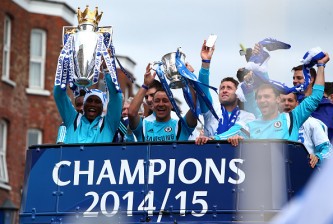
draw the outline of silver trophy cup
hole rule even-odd
[[[87,87],[93,85],[92,79],[93,79],[95,64],[95,53],[98,39],[98,35],[95,31],[95,26],[88,24],[83,24],[79,26],[79,31],[74,34],[74,45],[75,49],[74,54],[75,62],[77,63],[75,66],[75,74],[76,72],[75,84],[78,86],[85,86]]]
[[[74,69],[75,74],[74,77],[74,82],[77,86],[88,87],[94,84],[93,81],[94,72],[95,64],[95,59],[96,49],[98,38],[98,34],[106,34],[104,37],[104,43],[108,49],[109,48],[112,40],[112,27],[110,26],[97,27],[93,24],[82,24],[77,27],[69,26],[63,26],[63,44],[65,45],[69,34],[74,36],[74,50],[73,55],[75,64]]]
[[[172,52],[167,54],[162,57],[162,65],[163,63],[165,73],[167,78],[170,82],[169,84],[170,88],[175,89],[182,88],[184,85],[184,79],[179,73],[176,66],[176,52]],[[180,53],[180,59],[185,65],[185,59],[186,55],[181,52]]]

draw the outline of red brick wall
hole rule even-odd
[[[26,11],[10,0],[1,0],[0,15],[0,71],[2,76],[2,59],[4,21],[5,15],[11,16],[12,22],[10,59],[10,79],[16,83],[15,87],[7,83],[0,80],[0,119],[4,119],[8,122],[7,143],[7,163],[9,179],[10,191],[0,188],[0,206],[8,196],[16,206],[20,206],[21,192],[23,184],[25,160],[27,130],[30,128],[36,128],[42,130],[43,134],[43,143],[54,143],[57,135],[57,130],[61,120],[54,102],[52,93],[57,60],[59,55],[62,35],[62,27],[69,24],[60,17],[50,16],[39,14],[32,14]],[[43,29],[47,34],[45,74],[45,88],[51,92],[51,96],[43,96],[27,94],[25,89],[28,87],[29,73],[30,33],[33,28]]]

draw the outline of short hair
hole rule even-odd
[[[79,92],[79,95],[74,98],[74,102],[76,106],[77,100],[79,97],[84,97],[86,93],[87,92],[83,89],[82,88]]]
[[[248,70],[243,67],[244,68],[239,68],[237,71],[236,76],[239,82],[243,82],[244,80],[244,76],[250,72],[250,70]]]
[[[260,90],[267,89],[272,89],[275,96],[277,97],[282,93],[276,89],[273,85],[269,84],[262,84],[262,86],[261,84],[255,93],[255,99],[257,99],[257,95]]]
[[[310,68],[310,74],[312,79],[313,77],[314,82],[313,80],[313,84],[314,84],[316,80],[316,74],[317,76],[316,71],[314,68]],[[299,65],[294,67],[293,67],[291,71],[301,71],[299,70],[303,71],[303,65]]]
[[[149,88],[153,88],[160,89],[162,88],[162,84],[159,82],[161,81],[159,81],[155,79],[154,79],[152,83],[152,84],[149,85]]]
[[[159,89],[158,87],[153,95],[153,98],[155,96],[157,92],[165,92],[166,94],[167,95],[166,91],[165,90],[165,88],[164,90],[161,86]]]
[[[239,82],[232,77],[225,77],[227,78],[223,78],[221,81],[221,83],[228,81],[232,82],[235,86],[237,88],[239,84]]]
[[[281,95],[286,95],[284,96],[291,94],[293,95],[296,102],[298,102],[298,94],[294,92],[287,94],[281,93]]]
[[[328,96],[332,94],[333,94],[333,82],[325,82],[325,86],[324,91]]]

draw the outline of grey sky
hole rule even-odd
[[[292,85],[292,76],[290,71],[293,66],[298,65],[299,61],[308,49],[319,46],[333,57],[333,29],[331,23],[333,19],[333,2],[329,0],[314,0],[310,1],[298,0],[272,0],[268,1],[256,0],[235,0],[231,1],[215,0],[196,1],[184,0],[168,0],[164,1],[148,0],[135,1],[131,0],[115,0],[111,1],[93,0],[67,0],[66,2],[76,10],[78,6],[84,9],[87,4],[92,8],[98,6],[100,10],[104,12],[100,25],[112,25],[114,29],[113,41],[117,54],[128,56],[137,63],[135,73],[138,83],[142,84],[142,77],[148,62],[160,60],[163,55],[172,51],[176,51],[177,47],[182,47],[187,59],[198,73],[201,64],[200,51],[203,40],[207,38],[210,33],[218,34],[215,53],[211,65],[211,85],[218,87],[221,79],[227,76],[235,76],[237,69],[245,65],[245,59],[239,55],[239,44],[243,43],[246,47],[251,47],[257,42],[267,37],[272,37],[290,44],[292,49],[270,52],[269,71],[271,78]],[[333,61],[326,68],[326,81],[333,81]],[[75,26],[78,21],[74,20]]]

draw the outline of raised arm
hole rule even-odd
[[[130,129],[135,130],[137,127],[141,119],[139,114],[138,113],[145,96],[149,87],[152,83],[155,78],[156,74],[156,73],[151,74],[151,64],[148,64],[146,68],[146,72],[144,75],[144,82],[142,86],[137,93],[133,99],[129,107],[128,117],[129,119],[129,125]]]
[[[103,74],[105,75],[106,83],[108,88],[109,100],[107,107],[107,108],[106,120],[110,126],[111,129],[113,134],[115,133],[119,126],[120,118],[121,120],[122,102],[122,93],[117,91],[114,84],[113,84],[111,80],[111,75],[108,73]]]
[[[319,60],[318,61],[317,63],[318,67],[316,79],[315,84],[324,86],[325,84],[325,80],[324,69],[326,64],[330,59],[328,53],[325,53],[325,57]]]
[[[210,66],[210,62],[212,58],[215,49],[215,45],[211,48],[207,48],[206,45],[206,39],[202,45],[201,52],[200,56],[201,54],[202,63],[201,68],[199,72],[199,76],[198,80],[203,83],[207,85],[209,85],[209,77],[210,73],[209,70]],[[206,113],[209,110],[204,101],[200,98],[199,97],[200,107],[202,113]],[[209,89],[207,86],[201,85],[202,90],[204,91],[208,99],[212,102],[212,97],[210,93]]]
[[[323,96],[325,80],[324,73],[325,64],[330,60],[329,55],[325,52],[325,57],[319,60],[318,61],[318,67],[316,80],[314,84],[312,94],[304,99],[292,112],[299,126],[301,126],[304,122],[316,109]]]
[[[197,126],[197,121],[196,117],[191,110],[188,110],[188,111],[185,116],[186,122],[188,126],[188,127],[193,128]],[[195,92],[191,86],[190,89],[192,97],[194,103],[194,107],[196,107],[196,102],[197,100]]]
[[[60,85],[55,85],[54,88],[54,92],[53,90],[55,102],[61,117],[66,127],[68,127],[74,120],[77,114],[77,113],[74,107],[73,106],[71,101],[67,94],[66,90],[61,89]]]

